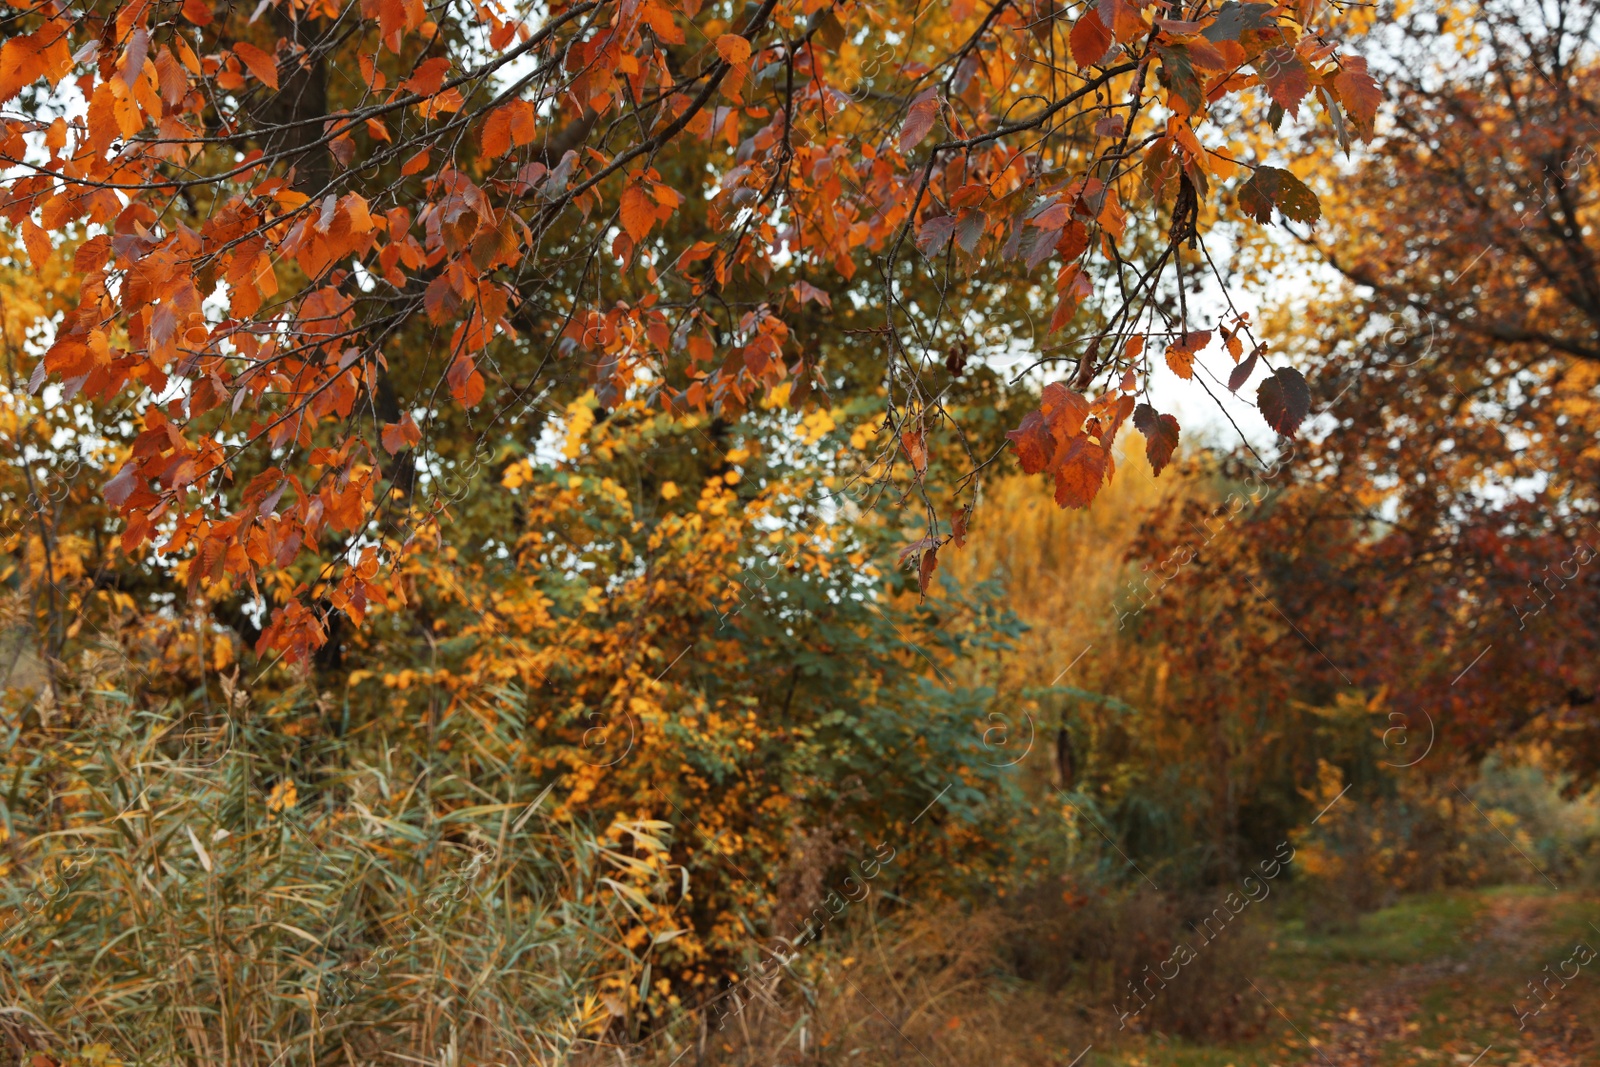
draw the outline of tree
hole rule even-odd
[[[1597,696],[1595,555],[1600,478],[1596,392],[1600,371],[1600,303],[1595,264],[1597,61],[1593,32],[1600,7],[1583,0],[1490,5],[1468,22],[1432,4],[1388,21],[1379,64],[1388,70],[1394,125],[1348,182],[1330,183],[1314,255],[1342,276],[1300,321],[1291,352],[1316,382],[1319,406],[1331,405],[1288,471],[1294,487],[1260,540],[1275,554],[1273,594],[1292,618],[1317,620],[1314,638],[1362,686],[1388,686],[1394,706],[1421,727],[1427,714],[1470,756],[1527,731],[1553,739],[1587,775],[1600,766],[1592,707]]]
[[[1328,38],[1338,5],[1099,3],[1072,13],[1053,4],[924,7],[765,1],[753,8],[584,0],[551,8],[535,26],[493,0],[458,9],[402,0],[208,7],[200,0],[71,8],[54,1],[12,14],[4,55],[6,211],[36,265],[68,241],[81,282],[78,304],[54,330],[28,384],[52,381],[138,424],[104,494],[122,519],[121,551],[181,560],[190,593],[220,585],[274,601],[259,647],[301,660],[375,598],[417,529],[448,512],[435,483],[490,435],[536,436],[547,409],[591,388],[606,412],[632,397],[669,412],[731,419],[784,384],[796,405],[840,383],[821,341],[830,312],[848,302],[871,311],[862,335],[886,391],[885,427],[912,462],[908,488],[925,512],[919,551],[931,556],[969,516],[977,475],[991,461],[953,420],[931,369],[965,360],[969,316],[1001,299],[1015,326],[990,325],[989,344],[1074,370],[1013,433],[1026,470],[1053,473],[1059,503],[1086,506],[1111,472],[1111,443],[1131,414],[1159,466],[1177,445],[1177,422],[1135,402],[1159,347],[1180,376],[1211,332],[1190,323],[1186,298],[1224,177],[1250,170],[1236,197],[1244,215],[1314,221],[1317,199],[1289,170],[1252,164],[1224,144],[1228,131],[1279,120],[1311,100],[1369,137],[1378,96],[1375,80]],[[1263,414],[1288,434],[1305,414],[1303,381],[1282,366],[1263,385]],[[966,456],[953,484],[926,484],[920,455],[936,434]],[[1237,360],[1250,342],[1250,371],[1267,348],[1238,320],[1221,333]],[[1039,344],[1034,317],[1062,332],[1087,305],[1080,336]]]

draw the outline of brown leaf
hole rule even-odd
[[[171,107],[175,107],[183,100],[188,90],[188,76],[180,60],[176,58],[170,49],[164,49],[157,55],[156,64],[159,89],[163,100]]]
[[[1264,53],[1257,59],[1255,65],[1273,100],[1292,116],[1297,116],[1299,104],[1310,91],[1311,85],[1307,70],[1294,50],[1286,46],[1279,46]]]
[[[899,140],[899,148],[901,152],[909,151],[922,141],[932,129],[938,112],[937,90],[930,88],[917,97],[909,107]]]
[[[1235,393],[1250,379],[1258,360],[1258,356],[1262,349],[1258,345],[1244,361],[1233,368],[1227,384],[1230,391]]]
[[[916,243],[919,249],[925,256],[932,258],[940,254],[948,244],[954,232],[958,217],[954,215],[941,215],[933,217],[925,217],[917,232]]]
[[[1314,192],[1289,171],[1274,167],[1262,166],[1257,168],[1251,179],[1238,192],[1238,205],[1245,214],[1263,223],[1270,222],[1272,209],[1275,205],[1285,218],[1305,223],[1314,223],[1321,217],[1320,203]]]
[[[1027,413],[1017,428],[1006,433],[1006,437],[1011,441],[1025,474],[1034,474],[1045,470],[1054,452],[1054,444],[1048,423],[1044,415],[1036,410]]]
[[[1302,374],[1293,368],[1281,367],[1262,383],[1258,391],[1257,404],[1269,425],[1283,436],[1293,436],[1309,410],[1310,399],[1308,386]]]
[[[919,562],[919,590],[921,594],[926,595],[931,579],[937,565],[937,546],[924,550]]]
[[[1139,404],[1133,415],[1134,426],[1146,437],[1146,453],[1154,475],[1158,476],[1170,460],[1179,442],[1179,424],[1173,415],[1160,414],[1150,404]]]
[[[134,464],[129,462],[104,486],[103,493],[108,503],[115,507],[120,507],[138,486],[139,482]]]

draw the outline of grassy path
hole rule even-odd
[[[1356,933],[1311,937],[1299,923],[1283,923],[1247,993],[1270,1007],[1265,1025],[1253,1041],[1226,1047],[1188,1045],[1152,1039],[1139,1048],[1090,1057],[1084,1063],[1112,1067],[1383,1067],[1409,1065],[1574,1067],[1600,1064],[1600,955],[1584,964],[1578,943],[1600,953],[1600,899],[1518,887],[1417,897],[1363,918]],[[1527,983],[1548,980],[1543,1008]]]

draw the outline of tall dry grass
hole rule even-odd
[[[299,742],[278,729],[236,688],[208,720],[134,712],[103,678],[42,725],[32,713],[7,722],[4,781],[5,875],[0,911],[0,1063],[273,1065],[556,1063],[599,1034],[638,1025],[621,990],[648,977],[651,920],[678,886],[656,824],[618,824],[597,835],[547,820],[539,787],[516,770],[518,723],[514,715],[485,713],[470,722],[471,741],[430,753],[377,734]]]
[[[738,991],[739,1010],[688,1015],[621,1056],[654,1067],[770,1067],[775,1064],[839,1065],[843,1067],[965,1067],[976,1062],[1002,1067],[1044,1067],[1068,1062],[1089,1043],[1094,1027],[1072,999],[1019,981],[1008,959],[1008,948],[1017,933],[1010,918],[997,909],[915,908],[884,916],[865,903],[820,944],[812,944],[775,971],[772,981]],[[583,1067],[619,1062],[617,1051],[593,1050],[577,1061]]]

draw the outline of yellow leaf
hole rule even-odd
[[[273,812],[286,811],[293,808],[297,802],[297,790],[293,779],[284,779],[275,784],[269,794],[267,805],[269,811]]]

